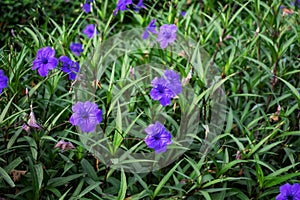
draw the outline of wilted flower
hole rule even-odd
[[[297,183],[296,183],[292,185],[291,186],[288,182],[280,187],[280,194],[276,196],[276,200],[300,200],[300,185]]]
[[[29,119],[27,123],[30,127],[40,129],[41,129],[43,128],[39,125],[38,124],[36,120],[35,115],[33,111],[32,105],[30,105],[30,109],[31,111],[29,117]]]
[[[62,64],[61,70],[64,72],[69,74],[69,80],[75,80],[76,76],[76,75],[78,72],[80,67],[78,63],[73,61],[69,58],[66,56],[61,56],[59,59]]]
[[[154,124],[150,124],[145,130],[145,131],[147,134],[146,139],[145,137],[145,142],[149,148],[153,148],[157,154],[158,153],[164,152],[167,150],[167,146],[172,143],[171,140],[171,138],[172,136],[160,122],[156,121],[156,123]]]
[[[164,49],[165,48],[170,44],[174,42],[176,39],[177,26],[174,24],[170,25],[166,24],[160,27],[160,32],[158,34],[157,41],[160,43],[160,47]]]
[[[241,160],[241,151],[237,151],[236,156],[236,160]]]
[[[11,33],[13,37],[16,37],[14,30],[15,29],[11,29]]]
[[[58,62],[57,58],[55,58],[55,51],[53,48],[49,47],[45,47],[38,50],[37,55],[34,61],[33,62],[33,66],[32,70],[34,70],[38,69],[38,71],[39,75],[43,77],[48,75],[48,71],[53,69],[57,66]]]
[[[142,37],[143,39],[147,39],[148,38],[150,33],[158,34],[157,30],[156,29],[156,24],[155,26],[156,19],[153,19],[146,28],[144,32],[143,33]]]
[[[22,129],[26,131],[28,133],[30,133],[30,127],[26,124],[25,123],[22,125]]]
[[[102,111],[98,108],[97,104],[88,101],[84,102],[77,102],[74,106],[73,104],[72,109],[73,113],[70,119],[70,124],[79,126],[82,131],[85,132],[94,132],[96,128],[96,125],[100,123],[102,120]]]
[[[132,79],[135,75],[135,71],[133,67],[131,65],[129,70],[130,74],[130,76]]]
[[[7,87],[8,83],[8,79],[9,80],[7,76],[5,76],[3,70],[0,69],[0,94],[1,94],[3,89]]]
[[[74,55],[79,56],[81,55],[79,54],[83,52],[83,48],[81,43],[74,43],[72,42],[70,46],[70,50],[74,53]]]
[[[159,78],[155,77],[151,82],[153,87],[151,91],[150,90],[150,95],[153,100],[159,100],[161,105],[164,106],[168,105],[171,103],[171,99],[177,96],[182,90],[182,86],[180,82],[180,78],[178,74],[175,72],[171,70],[165,70],[165,78]]]
[[[87,25],[86,25],[85,29],[83,31],[84,34],[87,35],[88,38],[93,38],[94,36],[94,34],[98,34],[98,33],[94,24],[89,24]]]
[[[70,142],[65,142],[64,140],[60,140],[54,147],[55,148],[61,148],[62,152],[66,150],[73,149],[76,147]]]
[[[188,82],[189,84],[189,82],[192,77],[192,69],[191,69],[188,74],[186,78],[183,78],[182,83],[184,85],[186,85]]]

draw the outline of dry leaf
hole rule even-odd
[[[13,170],[9,173],[13,176],[13,181],[16,182],[20,180],[21,176],[24,176],[25,175],[27,171],[23,170]]]

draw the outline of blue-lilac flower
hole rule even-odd
[[[145,7],[143,3],[143,0],[139,0],[139,1],[135,6],[134,4],[134,9],[137,13],[141,8],[145,8]]]
[[[58,64],[58,60],[55,56],[55,50],[52,48],[48,46],[38,50],[37,55],[34,61],[33,60],[33,65],[32,70],[34,70],[38,69],[38,71],[39,75],[43,77],[48,75],[49,70],[53,70]]]
[[[182,11],[181,14],[182,17],[185,17],[186,13],[186,11]]]
[[[156,24],[155,26],[156,19],[153,19],[146,28],[144,32],[143,33],[142,37],[143,39],[147,39],[149,37],[150,33],[157,34],[158,34],[157,30],[156,29]]]
[[[87,35],[88,38],[93,38],[95,33],[98,34],[98,33],[94,24],[90,24],[86,25],[85,29],[83,31],[84,34]]]
[[[280,194],[276,196],[276,200],[300,200],[300,184],[296,183],[292,185],[288,183],[286,183],[280,187]]]
[[[79,126],[82,131],[85,132],[94,132],[96,128],[96,124],[97,126],[102,120],[102,112],[95,103],[88,101],[84,102],[77,102],[74,106],[73,104],[72,109],[73,113],[70,119],[70,123],[73,125]]]
[[[170,25],[166,24],[160,27],[160,30],[158,34],[157,40],[160,44],[160,47],[164,49],[165,48],[170,44],[174,42],[176,39],[177,26],[174,24]]]
[[[116,15],[119,10],[124,11],[128,9],[127,6],[128,5],[132,4],[132,0],[118,0],[116,7],[116,9],[114,11],[114,16]]]
[[[86,0],[82,7],[83,7],[83,10],[87,13],[89,13],[91,10],[92,2],[95,0]]]
[[[167,146],[172,143],[171,138],[172,136],[160,122],[156,121],[155,124],[151,124],[146,128],[145,129],[145,133],[146,131],[147,135],[145,139],[145,142],[149,148],[153,148],[157,154],[158,153],[164,152],[167,150]]]
[[[154,100],[159,100],[161,105],[164,106],[168,105],[171,103],[171,99],[175,97],[180,93],[182,92],[182,85],[180,81],[180,76],[175,72],[171,70],[165,70],[165,74],[164,72],[165,77],[163,78],[159,78],[155,77],[151,82],[153,87],[151,91],[150,92],[150,97]]]
[[[6,77],[3,71],[3,70],[0,69],[0,95],[2,92],[2,90],[8,86],[8,80],[9,80],[7,76]]]
[[[167,82],[168,86],[172,92],[176,95],[181,93],[182,91],[182,85],[180,81],[180,77],[179,74],[172,70],[165,70],[165,74],[164,72]]]
[[[72,61],[69,57],[65,56],[61,56],[59,59],[62,64],[61,70],[64,72],[69,74],[69,80],[75,80],[76,76],[76,75],[78,72],[80,67],[78,63],[74,61]]]
[[[72,42],[70,46],[70,50],[75,54],[73,55],[80,56],[80,53],[84,52],[83,51],[83,47],[81,43],[74,43]]]
[[[151,83],[153,87],[150,92],[150,97],[154,100],[158,100],[162,106],[165,106],[170,104],[171,103],[171,99],[175,97],[176,96],[173,91],[169,88],[166,79],[162,78],[159,78],[155,77],[152,81]]]
[[[87,13],[89,13],[91,10],[91,4],[89,3],[84,3],[82,6],[83,10]]]

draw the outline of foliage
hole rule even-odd
[[[288,2],[255,0],[249,1],[144,1],[145,8],[136,12],[131,8],[112,16],[117,4],[106,0],[94,0],[91,13],[85,13],[80,6],[80,2],[58,0],[17,3],[6,0],[0,4],[1,13],[0,24],[1,34],[0,67],[9,79],[9,84],[0,95],[0,198],[11,199],[150,199],[274,199],[279,193],[279,186],[288,183],[300,183],[299,158],[300,146],[300,94],[299,31],[300,33],[299,9]],[[48,46],[55,48],[57,58],[64,55],[79,63],[80,67],[101,64],[95,52],[111,55],[109,50],[103,53],[98,47],[116,34],[135,28],[146,28],[153,18],[157,18],[156,25],[176,24],[178,36],[189,37],[196,41],[209,55],[209,63],[217,67],[216,76],[221,78],[215,85],[224,85],[226,100],[226,120],[224,125],[213,139],[214,144],[208,153],[203,154],[199,153],[205,143],[204,138],[210,133],[206,125],[212,120],[213,112],[208,110],[213,106],[210,100],[211,91],[205,84],[205,79],[194,72],[189,82],[195,96],[194,101],[200,113],[200,123],[197,132],[192,134],[193,142],[185,153],[177,157],[175,162],[158,170],[147,173],[130,173],[125,169],[117,170],[109,166],[89,149],[82,139],[82,134],[70,122],[78,83],[68,79],[68,75],[57,68],[51,71],[46,77],[42,77],[32,68],[38,49]],[[122,117],[124,105],[131,111],[138,110],[137,114],[133,116],[133,121],[144,128],[153,123],[151,113],[152,108],[163,113],[162,108],[158,101],[153,101],[149,95],[151,84],[141,84],[136,80],[127,85],[126,78],[132,74],[131,67],[149,64],[151,60],[179,72],[182,78],[187,77],[191,67],[184,58],[158,48],[150,51],[138,51],[118,57],[111,63],[102,68],[95,67],[101,75],[100,79],[89,84],[96,90],[91,98],[103,112],[103,119],[98,128],[111,140],[113,145],[107,151],[115,155],[120,148],[130,152],[153,153],[141,139],[133,139],[127,133],[134,129],[123,122]],[[178,99],[174,98],[172,106],[166,107],[164,112],[168,121],[165,128],[173,134],[179,132],[179,123],[186,104],[179,95]],[[99,34],[91,39],[87,38],[82,32],[87,24],[95,24]],[[78,56],[74,55],[69,48],[72,42],[81,42],[85,50]],[[133,86],[138,87],[125,105],[120,104],[124,91]],[[53,148],[60,140],[70,141],[76,148],[65,149]],[[29,133],[23,127],[32,122],[40,128],[31,128]],[[10,29],[14,29],[14,35],[10,35]],[[142,72],[135,70],[135,76]],[[186,15],[182,16],[181,11],[186,11]]]

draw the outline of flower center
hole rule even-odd
[[[155,136],[154,134],[154,138],[156,141],[160,139],[160,137],[157,133]]]
[[[48,59],[44,57],[43,56],[41,60],[43,64],[47,64],[48,63]]]
[[[293,196],[292,195],[288,195],[287,198],[287,200],[293,200]]]
[[[163,32],[164,37],[167,39],[171,38],[171,33],[166,31],[167,32]]]
[[[89,117],[89,113],[85,112],[83,112],[81,116],[83,119],[88,119]]]
[[[164,93],[164,87],[162,85],[158,85],[158,87],[157,88],[159,93],[162,94]]]

